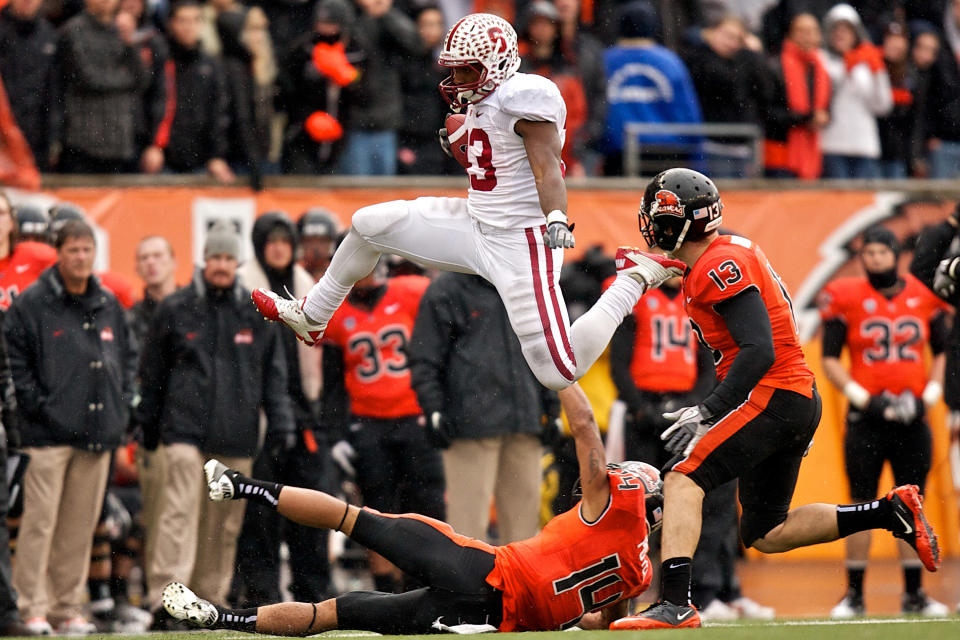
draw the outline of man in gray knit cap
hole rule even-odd
[[[225,604],[233,569],[236,544],[243,518],[243,504],[224,506],[203,500],[203,462],[214,456],[249,474],[258,446],[258,423],[261,409],[266,413],[270,435],[294,434],[294,421],[287,386],[287,367],[278,329],[264,321],[248,301],[249,294],[236,279],[241,239],[233,222],[219,220],[209,229],[204,246],[204,266],[196,270],[192,282],[160,302],[145,344],[140,366],[141,400],[135,415],[143,431],[145,447],[160,449],[167,471],[150,557],[146,561],[149,605],[155,612],[154,628],[168,628],[170,621],[159,607],[162,587],[173,579],[186,582],[206,599]]]

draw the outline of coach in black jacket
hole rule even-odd
[[[213,456],[250,471],[258,445],[260,409],[266,412],[270,431],[294,432],[291,404],[287,391],[287,367],[278,329],[266,323],[249,302],[249,293],[236,279],[240,239],[232,223],[220,220],[208,232],[204,250],[205,264],[190,284],[167,297],[160,304],[143,349],[140,371],[141,397],[136,419],[143,426],[145,446],[155,446],[158,438],[168,473],[151,555],[147,560],[148,599],[152,609],[159,610],[161,589],[173,579],[186,579],[203,598],[224,605],[232,574],[236,542],[243,519],[243,506],[215,505],[201,499],[203,462]]]
[[[497,290],[480,276],[444,272],[433,281],[422,298],[409,349],[411,381],[436,444],[444,446],[443,459],[447,484],[448,522],[466,536],[486,539],[490,500],[495,494],[501,545],[537,534],[542,445],[539,438],[546,415],[552,420],[560,413],[556,394],[541,386],[530,371]]]
[[[3,323],[9,348],[10,364],[20,410],[22,443],[31,460],[24,478],[24,507],[13,577],[23,619],[60,621],[62,633],[90,632],[81,615],[91,545],[106,486],[111,451],[120,444],[126,427],[136,357],[123,311],[115,297],[103,288],[92,273],[95,251],[94,231],[82,220],[67,221],[57,237],[58,261],[16,298]]]

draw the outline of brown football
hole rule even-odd
[[[469,161],[467,157],[467,129],[464,125],[466,117],[464,114],[450,114],[446,117],[445,126],[453,155],[459,164],[465,168],[469,166]]]

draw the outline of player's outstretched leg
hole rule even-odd
[[[162,598],[163,607],[174,619],[185,621],[194,626],[205,629],[224,629],[244,632],[286,636],[304,636],[319,633],[337,628],[336,605],[333,599],[316,604],[292,602],[275,604],[256,608],[234,610],[217,606],[199,597],[183,584],[174,581],[164,588]]]

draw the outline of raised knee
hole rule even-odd
[[[352,227],[364,238],[369,238],[383,235],[409,217],[407,203],[403,201],[393,201],[364,207],[355,212],[351,220]]]

